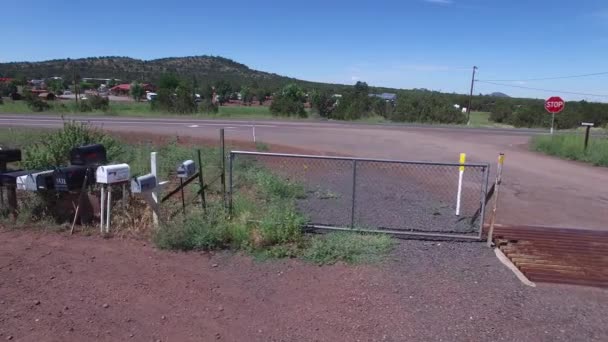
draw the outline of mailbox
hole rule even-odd
[[[19,149],[0,149],[0,163],[7,163],[21,161],[21,150]]]
[[[18,190],[33,191],[54,189],[52,176],[54,170],[46,170],[48,171],[36,172],[32,172],[28,174],[17,177],[16,186]]]
[[[132,179],[131,184],[131,193],[142,193],[151,191],[157,187],[157,181],[156,177],[152,174],[148,174]]]
[[[60,168],[54,171],[53,172],[53,181],[55,190],[59,192],[66,192],[71,191],[80,190],[83,184],[86,175],[88,174],[87,186],[91,185],[95,183],[94,175],[90,168],[83,166],[70,166],[68,167]]]
[[[17,178],[21,176],[30,174],[32,172],[30,171],[26,171],[21,170],[17,171],[13,171],[4,173],[0,175],[0,184],[3,186],[16,186],[17,182]]]
[[[87,145],[74,148],[70,151],[70,161],[71,165],[90,166],[106,164],[107,160],[106,151],[104,146],[100,144],[93,144],[91,145]]]
[[[108,184],[112,184],[121,183],[129,181],[130,175],[130,168],[128,164],[116,164],[114,165],[107,165],[98,167],[96,171],[96,179],[97,183]]]
[[[177,177],[180,178],[188,178],[195,174],[196,172],[196,165],[193,160],[187,160],[178,166],[177,171]]]

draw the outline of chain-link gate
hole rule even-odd
[[[308,218],[308,227],[340,230],[381,231],[394,234],[412,235],[445,238],[481,239],[489,172],[489,164],[465,163],[441,163],[321,156],[232,151],[230,155],[229,203],[233,203],[231,197],[241,189],[241,184],[235,181],[233,175],[237,175],[241,164],[256,165],[287,181],[296,183],[304,187],[305,195],[296,199],[296,208]],[[459,171],[464,165],[464,170],[460,190],[460,213],[456,216],[456,207],[459,185]]]

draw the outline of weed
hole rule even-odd
[[[318,235],[311,238],[310,244],[302,254],[305,259],[320,265],[333,264],[340,261],[353,264],[362,263],[372,263],[379,262],[390,253],[393,247],[393,241],[390,236],[378,234],[377,235],[352,233],[348,232],[339,232],[337,233],[329,233],[325,235]]]
[[[536,136],[531,139],[530,148],[539,152],[572,160],[577,160],[590,163],[599,166],[608,166],[608,137],[590,137],[589,145],[586,151],[584,149],[584,135],[565,134],[563,135],[555,135],[551,136],[543,135]]]
[[[256,142],[255,147],[256,145],[256,150],[259,152],[265,152],[269,151],[269,147],[266,143],[260,142]]]

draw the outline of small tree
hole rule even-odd
[[[251,89],[247,86],[242,86],[240,91],[242,102],[247,105],[251,105],[251,104],[253,97],[253,93]]]
[[[142,99],[145,94],[145,91],[143,87],[139,82],[135,81],[131,84],[130,89],[130,94],[132,98],[138,102]]]
[[[287,116],[296,115],[300,117],[306,117],[307,114],[304,108],[303,99],[304,101],[304,94],[300,87],[295,84],[289,84],[283,88],[281,92],[274,97],[270,109],[271,113],[275,115]]]
[[[333,110],[336,102],[330,93],[323,91],[313,90],[311,93],[311,105],[313,109],[316,113],[322,117],[326,118],[330,117],[331,113]]]
[[[47,82],[47,86],[49,90],[56,94],[60,94],[63,93],[64,88],[65,90],[63,80],[57,79],[52,79]]]

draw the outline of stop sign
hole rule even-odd
[[[551,97],[545,101],[545,109],[550,113],[555,114],[560,112],[564,109],[565,105],[565,104],[564,100],[560,97],[556,96],[552,97]]]

